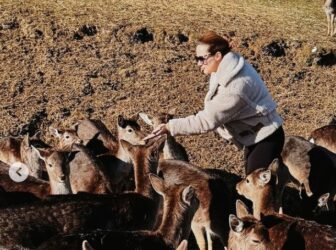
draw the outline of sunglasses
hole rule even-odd
[[[204,63],[211,55],[212,57],[212,54],[208,54],[204,56],[195,56],[195,59],[197,63],[199,62]]]

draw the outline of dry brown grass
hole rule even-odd
[[[285,129],[287,133],[307,136],[313,129],[327,123],[336,110],[335,91],[336,67],[307,66],[306,61],[313,47],[335,49],[336,38],[326,37],[326,19],[322,10],[323,1],[294,0],[290,1],[242,0],[175,1],[141,0],[115,1],[111,0],[63,1],[24,1],[0,0],[0,25],[16,20],[18,28],[0,30],[0,82],[2,91],[0,95],[1,134],[17,133],[22,124],[27,124],[36,112],[44,110],[45,114],[40,126],[43,131],[50,125],[66,127],[83,117],[101,118],[109,127],[114,129],[117,114],[133,114],[140,111],[165,111],[176,107],[178,116],[189,115],[202,108],[203,99],[207,89],[207,78],[201,75],[193,61],[195,38],[206,29],[212,29],[224,35],[230,34],[235,50],[241,53],[257,67],[279,106],[279,111],[285,120]],[[231,146],[225,146],[219,137],[211,133],[204,135],[178,138],[189,149],[191,161],[201,166],[226,169],[236,173],[242,173],[242,153]],[[262,48],[269,43],[282,38],[288,45],[285,57],[274,58],[263,54]],[[130,41],[136,31],[144,27],[153,35],[154,41],[142,44]],[[97,34],[77,40],[73,36],[84,24],[97,26]],[[190,41],[183,43],[178,41],[178,33],[187,36]],[[296,80],[294,76],[303,71],[303,78]],[[93,90],[91,94],[83,95],[83,88],[89,91]],[[62,109],[68,109],[71,115],[66,115]],[[248,47],[242,46],[244,41],[248,42]]]

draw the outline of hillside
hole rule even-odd
[[[202,108],[204,97],[207,91],[208,78],[201,74],[194,60],[196,38],[206,30],[213,30],[229,38],[235,50],[243,55],[257,68],[279,106],[278,111],[285,120],[284,126],[286,133],[307,137],[312,130],[328,123],[336,112],[336,37],[331,38],[326,35],[327,23],[322,7],[323,1],[301,0],[294,1],[238,0],[179,1],[139,0],[118,1],[98,0],[74,1],[70,0],[38,1],[0,0],[0,118],[0,135],[17,135],[42,129],[46,140],[50,140],[47,130],[48,126],[68,127],[82,117],[100,118],[114,131],[118,114],[133,115],[141,111],[150,112],[176,109],[176,117],[182,117],[196,112]],[[202,135],[177,138],[187,148],[192,162],[204,167],[224,169],[236,173],[242,173],[242,152],[237,151],[233,146],[224,144],[221,138],[213,133]],[[317,52],[311,52],[316,47]]]

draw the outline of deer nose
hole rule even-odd
[[[67,180],[66,179],[66,176],[64,174],[63,177],[62,175],[60,179],[63,181]]]

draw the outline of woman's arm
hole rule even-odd
[[[235,119],[240,113],[246,105],[245,101],[238,95],[217,95],[211,100],[206,103],[204,110],[200,111],[195,115],[192,115],[184,118],[174,119],[170,120],[168,128],[172,136],[180,135],[199,134],[214,130],[221,125]]]

